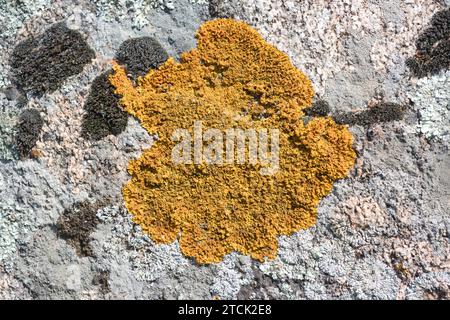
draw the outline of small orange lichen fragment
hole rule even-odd
[[[220,262],[224,255],[236,250],[261,261],[276,257],[279,235],[288,235],[316,224],[318,202],[331,191],[334,181],[345,177],[355,161],[355,153],[352,147],[353,139],[347,128],[335,123],[329,118],[315,118],[306,125],[302,122],[303,110],[311,104],[313,93],[312,84],[305,75],[293,66],[286,55],[264,41],[256,31],[244,23],[228,19],[219,19],[204,23],[197,32],[198,47],[182,55],[180,64],[171,58],[156,70],[152,70],[134,85],[120,66],[114,65],[115,74],[109,78],[122,98],[121,103],[125,110],[139,119],[143,127],[150,133],[157,133],[160,139],[138,159],[130,162],[129,169],[132,179],[122,190],[127,209],[133,214],[134,220],[156,243],[170,243],[178,238],[182,252],[202,263]],[[237,128],[263,128],[280,130],[280,169],[275,175],[261,176],[258,165],[243,164],[227,165],[174,165],[170,154],[175,144],[170,138],[174,130],[180,128],[191,129],[195,120],[202,121],[203,127],[220,129]]]

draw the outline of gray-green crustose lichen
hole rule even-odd
[[[58,89],[68,77],[75,75],[81,72],[84,66],[91,62],[95,55],[94,51],[88,45],[81,34],[77,31],[69,29],[63,21],[53,25],[42,34],[36,37],[31,37],[21,42],[14,48],[10,62],[12,69],[13,80],[21,91],[41,96],[47,92],[52,92]]]
[[[14,146],[15,144],[15,131],[17,127],[18,118],[20,113],[21,108],[16,101],[12,99],[2,90],[0,93],[0,161],[9,161],[17,159],[17,153]]]
[[[417,82],[408,92],[408,96],[412,103],[414,109],[418,115],[417,133],[418,132],[431,141],[448,141],[450,137],[450,70],[443,71],[437,75],[420,79]]]

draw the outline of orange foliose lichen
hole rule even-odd
[[[132,213],[134,220],[156,243],[170,243],[178,239],[183,253],[194,258],[200,263],[220,262],[223,256],[235,250],[261,261],[275,258],[278,245],[277,238],[315,225],[319,200],[330,192],[335,181],[347,175],[355,160],[355,153],[352,147],[353,139],[347,128],[337,124],[330,118],[314,118],[305,125],[302,120],[303,110],[311,104],[313,93],[311,82],[305,75],[293,66],[286,55],[264,41],[256,31],[246,24],[229,19],[219,19],[204,23],[197,32],[198,47],[183,54],[180,62],[170,59],[156,70],[152,70],[135,84],[127,77],[123,68],[115,64],[110,81],[122,97],[121,104],[126,111],[138,118],[147,131],[158,134],[159,140],[139,158],[130,162],[129,169],[132,179],[122,190],[127,209]],[[203,127],[224,129],[231,128],[263,128],[279,130],[279,171],[272,175],[261,175],[258,164],[211,165],[201,164],[173,164],[171,154],[175,143],[170,137],[177,128],[187,128],[191,134],[194,121],[202,121]]]

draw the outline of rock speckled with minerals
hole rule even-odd
[[[269,0],[98,0],[94,1],[0,0],[0,299],[168,299],[448,299],[450,290],[449,197],[450,190],[449,125],[448,15],[450,2],[433,0],[387,1]],[[357,158],[347,177],[335,182],[329,195],[317,198],[314,226],[278,237],[276,254],[266,261],[252,260],[250,251],[241,250],[225,255],[212,264],[202,265],[186,256],[186,245],[181,238],[165,244],[156,241],[135,221],[126,206],[121,190],[134,179],[127,171],[128,166],[157,148],[162,136],[150,135],[140,119],[129,116],[127,121],[116,121],[116,114],[128,114],[110,95],[104,103],[87,104],[96,79],[111,71],[114,59],[126,67],[128,62],[118,57],[124,48],[133,49],[126,81],[133,81],[133,88],[143,85],[136,79],[172,56],[171,69],[182,64],[182,54],[198,49],[195,34],[202,24],[216,18],[230,18],[250,24],[265,42],[279,49],[310,82],[315,93],[314,104],[304,108],[300,119],[304,126],[327,123],[333,128],[340,127],[328,118],[343,122],[353,137],[353,145]],[[92,114],[101,121],[99,139],[85,138],[85,120]],[[228,68],[226,60],[215,67]],[[39,116],[26,117],[28,110]],[[170,202],[186,203],[190,198]],[[263,95],[253,94],[257,102]]]

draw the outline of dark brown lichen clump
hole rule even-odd
[[[151,69],[156,68],[167,60],[169,57],[167,53],[159,43],[158,41],[150,37],[141,37],[127,40],[122,43],[116,55],[117,62],[125,66],[128,74],[130,74],[135,79],[139,76],[143,76]]]
[[[119,97],[114,92],[115,88],[111,84],[108,79],[112,71],[109,70],[96,78],[91,85],[90,92],[84,105],[85,114],[83,118],[82,127],[82,136],[87,139],[94,141],[100,140],[109,135],[117,135],[124,131],[127,125],[128,119],[128,114],[122,110],[119,104]],[[157,67],[167,60],[168,56],[166,52],[162,47],[155,39],[148,37],[128,39],[122,43],[116,55],[116,60],[126,68],[127,72],[133,79],[145,75],[148,71]]]
[[[105,205],[100,202],[92,204],[92,203],[86,201],[84,202],[77,203],[71,208],[65,210],[58,220],[56,226],[57,234],[75,248],[77,255],[82,257],[93,256],[93,251],[90,242],[90,236],[100,221],[96,214],[99,209]]]
[[[82,124],[82,136],[85,138],[96,141],[101,139],[111,134],[116,135],[120,134],[126,128],[128,120],[128,115],[119,105],[119,97],[114,92],[115,89],[108,80],[111,70],[102,74],[95,79],[91,86],[90,92],[84,105],[85,113]]]
[[[15,143],[18,154],[21,159],[25,159],[30,157],[30,154],[36,143],[39,137],[43,124],[43,120],[38,110],[32,109],[26,109],[20,114],[16,129]]]
[[[393,103],[379,103],[363,111],[355,112],[342,112],[332,116],[336,123],[341,124],[366,126],[378,123],[388,122],[401,120],[403,118],[406,108],[404,105]]]
[[[415,57],[408,59],[406,63],[412,72],[414,76],[421,78],[431,74],[432,75],[439,73],[442,70],[448,69],[450,66],[450,8],[439,12],[434,15],[430,22],[430,26],[420,35],[416,42],[416,47],[417,51]]]
[[[99,286],[101,292],[104,294],[108,293],[110,291],[110,287],[109,282],[110,272],[107,270],[101,270],[103,271],[99,271],[96,275],[94,275],[92,282],[93,285]]]
[[[11,64],[14,80],[18,87],[22,91],[38,95],[39,96],[47,92],[51,92],[59,88],[68,77],[75,75],[81,72],[84,66],[89,63],[95,57],[95,53],[88,45],[79,32],[69,29],[65,23],[58,23],[52,26],[41,35],[37,37],[31,37],[19,43],[15,48],[12,54]]]
[[[311,107],[305,109],[305,115],[313,117],[326,117],[330,112],[330,107],[327,101],[319,99],[313,103]]]

